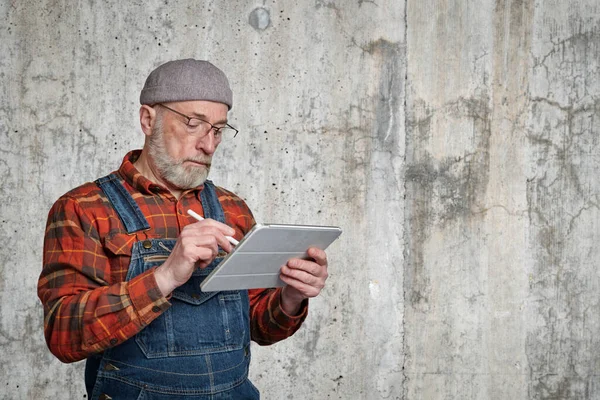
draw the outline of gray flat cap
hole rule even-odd
[[[140,94],[140,103],[150,105],[166,102],[197,100],[203,100],[224,103],[231,109],[233,104],[233,97],[228,80],[224,73],[208,61],[189,59],[171,61],[161,65],[150,73]]]

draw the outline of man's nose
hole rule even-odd
[[[218,144],[214,134],[214,129],[210,129],[207,134],[202,137],[203,138],[198,139],[197,143],[196,148],[203,150],[204,153],[208,155],[212,155],[215,151]]]

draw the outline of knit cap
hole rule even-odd
[[[152,105],[160,103],[196,100],[203,100],[224,103],[231,109],[233,104],[233,97],[228,80],[224,73],[208,61],[189,59],[169,61],[161,65],[150,73],[140,94],[140,104]]]

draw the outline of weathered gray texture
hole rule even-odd
[[[269,348],[255,347],[251,375],[266,399],[600,399],[600,249],[600,185],[596,177],[600,167],[600,5],[594,0],[558,1],[323,1],[164,1],[128,2],[6,1],[1,2],[0,61],[0,142],[2,263],[0,272],[0,399],[84,398],[82,363],[64,366],[50,355],[43,342],[41,309],[35,293],[46,213],[53,201],[68,189],[115,169],[126,151],[143,143],[136,116],[139,91],[149,70],[165,60],[187,57],[208,58],[228,74],[235,95],[231,121],[243,131],[237,140],[219,148],[211,179],[246,198],[259,221],[336,224],[344,227],[343,237],[330,249],[330,285],[320,298],[313,301],[308,321],[295,337]]]
[[[407,118],[406,185],[407,257],[405,267],[405,396],[409,399],[465,398],[522,399],[567,399],[600,398],[599,280],[597,248],[600,186],[593,173],[599,166],[600,44],[600,6],[594,1],[565,2],[519,1],[450,2],[422,1],[408,3],[406,111]]]

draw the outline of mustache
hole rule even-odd
[[[210,166],[211,166],[212,161],[212,157],[200,156],[196,157],[188,157],[180,160],[180,164],[181,163],[188,161],[205,164],[205,165]]]

